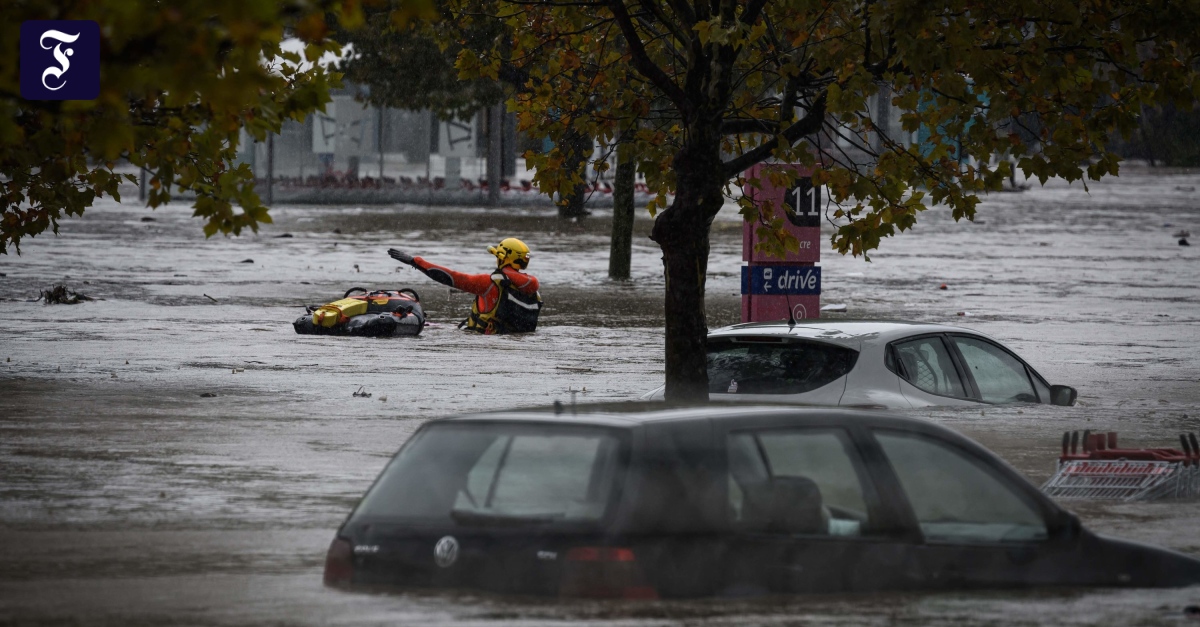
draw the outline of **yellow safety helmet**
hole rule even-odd
[[[502,268],[510,265],[518,269],[523,269],[527,267],[529,259],[530,253],[528,246],[521,241],[515,238],[506,238],[497,245],[487,248],[488,252],[496,256],[498,260],[498,268]]]

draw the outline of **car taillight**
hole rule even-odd
[[[345,586],[351,583],[353,572],[353,548],[350,542],[341,538],[335,538],[329,548],[326,556],[324,574],[324,585],[329,586]]]
[[[627,548],[599,547],[578,547],[568,550],[565,559],[569,562],[631,562],[636,561],[633,551]]]
[[[658,599],[657,589],[647,583],[632,549],[621,547],[575,547],[566,552],[563,565],[560,592],[561,596],[599,598]]]

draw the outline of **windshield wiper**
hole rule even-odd
[[[463,525],[504,527],[502,526],[522,526],[553,522],[565,517],[563,513],[524,515],[509,515],[479,512],[467,510],[453,509],[450,513],[451,518],[457,523]]]

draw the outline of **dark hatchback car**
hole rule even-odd
[[[665,409],[653,411],[594,407],[560,415],[550,410],[485,414],[429,422],[402,447],[337,533],[326,558],[326,585],[469,587],[502,592],[629,598],[1063,585],[1176,586],[1200,583],[1200,561],[1172,551],[1094,535],[995,455],[950,430],[915,419],[851,410],[729,406]]]

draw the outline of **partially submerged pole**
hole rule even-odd
[[[379,156],[379,185],[382,187],[384,175],[384,146],[383,142],[384,138],[383,125],[383,107],[377,107],[378,116],[377,117],[377,144]]]
[[[273,190],[274,168],[274,135],[269,133],[267,137],[267,184],[266,201],[267,205],[273,205]]]
[[[488,190],[488,203],[494,206],[499,205],[501,196],[502,160],[502,143],[503,105],[498,104],[488,108],[488,149],[487,168]]]

